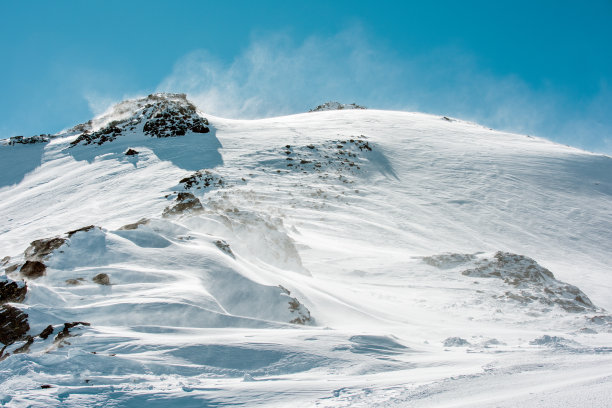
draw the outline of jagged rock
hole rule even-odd
[[[169,217],[169,216],[182,214],[186,212],[203,210],[203,207],[199,199],[195,197],[192,193],[186,192],[179,192],[176,199],[176,203],[172,206],[166,207],[162,215],[164,217]]]
[[[146,135],[159,138],[183,136],[188,132],[199,133],[206,133],[210,132],[208,120],[199,115],[195,106],[188,101],[185,94],[169,94],[159,93],[150,95],[145,98],[120,103],[113,108],[119,116],[127,111],[136,110],[130,116],[125,119],[111,122],[99,129],[94,131],[92,121],[76,126],[70,131],[77,132],[83,132],[71,143],[71,147],[81,144],[87,145],[92,144],[102,145],[107,142],[111,142],[126,132],[134,132],[142,123],[142,130]]]
[[[51,254],[54,250],[60,247],[66,242],[66,238],[55,237],[49,238],[36,240],[31,242],[29,247],[25,250],[24,254],[27,261],[42,261],[46,256]]]
[[[443,343],[444,347],[466,347],[472,345],[468,341],[462,338],[458,337],[450,337],[446,339],[445,339]]]
[[[40,134],[42,135],[37,135],[29,137],[19,136],[10,137],[8,141],[8,145],[23,144],[28,144],[45,143],[49,142],[49,141],[52,136],[48,134]]]
[[[90,323],[86,322],[74,322],[70,323],[66,322],[68,323],[64,323],[64,326],[61,332],[60,331],[54,340],[55,343],[59,343],[66,339],[67,338],[72,336],[74,335],[69,332],[72,328],[80,325],[85,326],[90,326]]]
[[[27,353],[29,350],[34,341],[33,337],[27,334],[26,339],[26,343],[23,345],[17,348],[13,351],[13,354],[23,353]]]
[[[135,223],[129,224],[127,224],[119,228],[119,230],[134,230],[138,228],[139,226],[148,224],[150,221],[150,220],[146,218],[143,218],[141,219]]]
[[[516,290],[504,292],[502,297],[525,304],[537,301],[546,305],[557,305],[569,312],[580,312],[591,311],[596,309],[588,297],[576,287],[557,280],[549,270],[537,264],[533,259],[520,255],[500,251],[496,253],[492,259],[484,259],[476,262],[476,267],[464,270],[461,274],[472,277],[493,278],[501,279]]]
[[[46,267],[44,263],[37,261],[26,261],[24,265],[20,268],[20,274],[24,277],[32,279],[38,278],[44,275],[46,270]]]
[[[91,225],[83,227],[82,227],[78,229],[67,232],[68,237],[71,237],[78,232],[84,232],[92,230],[97,227],[93,226],[95,225]]]
[[[17,282],[10,279],[5,276],[0,276],[0,304],[11,302],[16,302],[14,303],[22,302],[25,298],[27,291],[27,285],[22,281]]]
[[[110,279],[107,273],[100,273],[93,277],[93,282],[94,282],[101,285],[110,285]]]
[[[139,153],[139,152],[133,149],[129,148],[125,153],[125,155],[129,156],[138,155]]]
[[[6,345],[9,345],[19,340],[24,339],[30,328],[28,321],[28,316],[27,314],[12,306],[4,304],[6,305],[0,305],[0,342]]]
[[[207,170],[199,170],[191,175],[180,180],[179,183],[183,185],[185,189],[189,190],[195,187],[199,189],[211,189],[215,187],[223,187],[225,183],[222,177]]]
[[[232,251],[229,244],[226,241],[222,240],[217,240],[213,242],[219,249],[233,258],[235,258],[235,256]]]
[[[291,313],[296,315],[296,317],[288,322],[290,323],[302,325],[310,324],[312,322],[312,318],[310,314],[310,311],[295,298],[292,298],[289,302],[289,309]]]
[[[6,256],[0,260],[0,266],[4,266],[8,264],[10,261],[11,257],[10,256]]]
[[[48,325],[38,336],[43,339],[46,339],[53,333],[54,329],[52,325]]]
[[[355,109],[366,109],[366,107],[358,105],[354,103],[348,104],[344,104],[334,101],[330,101],[316,107],[308,112],[328,111],[331,110]]]

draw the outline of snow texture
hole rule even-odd
[[[531,137],[495,131],[461,120],[415,113],[354,109],[342,104],[326,104],[313,113],[249,121],[206,116],[181,94],[155,94],[121,103],[100,117],[55,135],[6,140],[0,143],[0,318],[2,347],[0,366],[0,405],[11,407],[269,406],[366,407],[468,406],[473,407],[606,406],[612,397],[612,282],[609,257],[612,240],[612,159]]]

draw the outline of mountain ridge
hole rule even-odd
[[[612,159],[534,138],[502,132],[441,116],[371,110],[338,110],[248,121],[223,119],[193,111],[207,121],[208,133],[191,132],[163,139],[145,133],[144,124],[158,115],[143,101],[129,104],[83,129],[71,130],[42,144],[0,145],[0,154],[24,165],[3,165],[0,193],[3,286],[14,300],[8,305],[27,314],[29,339],[18,326],[16,343],[6,344],[0,364],[0,400],[15,405],[34,399],[38,405],[57,406],[72,400],[76,403],[136,405],[155,395],[195,404],[206,400],[274,406],[276,386],[307,391],[289,393],[299,404],[341,406],[355,400],[371,406],[383,406],[393,398],[400,407],[413,397],[397,390],[424,387],[424,403],[431,402],[427,393],[447,386],[441,395],[451,395],[472,380],[494,385],[500,375],[519,387],[522,375],[554,372],[563,386],[568,366],[603,382],[609,373],[594,366],[609,361],[612,326],[607,248],[612,239]],[[19,273],[27,261],[43,263],[30,278]],[[101,136],[76,142],[85,131]],[[51,385],[47,394],[37,394],[41,385]],[[23,321],[11,308],[4,315]],[[485,402],[490,398],[484,387],[478,392]],[[54,362],[67,361],[67,374]],[[329,380],[340,385],[331,394]]]

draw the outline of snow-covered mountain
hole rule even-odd
[[[2,353],[0,364],[0,401],[7,406],[368,406],[605,406],[612,390],[612,278],[609,260],[612,246],[612,159],[532,137],[500,132],[459,120],[423,114],[343,108],[261,120],[231,120],[203,114],[181,94],[157,94],[120,103],[102,116],[55,135],[13,138],[0,142],[0,314]]]

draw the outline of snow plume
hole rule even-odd
[[[344,103],[357,103],[371,108],[421,111],[467,119],[498,129],[543,136],[559,142],[598,151],[612,153],[612,142],[606,138],[612,129],[608,106],[612,106],[612,95],[604,83],[593,100],[583,102],[577,111],[569,96],[555,89],[544,87],[537,89],[514,75],[497,76],[487,71],[477,59],[470,54],[453,47],[435,49],[409,56],[400,56],[372,37],[359,25],[331,37],[312,36],[297,44],[289,35],[273,34],[254,36],[249,46],[228,64],[203,50],[193,51],[178,61],[170,75],[161,82],[156,91],[184,92],[205,112],[218,116],[249,119],[304,112],[326,101],[335,100]]]
[[[192,52],[177,63],[172,74],[161,83],[157,91],[183,91],[202,109],[214,115],[230,117],[253,118],[303,112],[327,100],[339,100],[346,103],[359,102],[357,98],[383,101],[385,95],[389,95],[393,89],[388,77],[396,77],[395,64],[387,64],[385,55],[368,43],[361,29],[354,28],[331,37],[310,37],[300,44],[296,44],[287,36],[279,34],[256,38],[246,50],[229,64],[222,63],[204,51]]]

